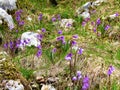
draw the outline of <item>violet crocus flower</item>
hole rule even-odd
[[[110,28],[109,24],[108,26],[107,24],[104,29],[107,30]]]
[[[72,81],[77,81],[77,77],[75,75],[73,78],[72,76]]]
[[[78,43],[76,41],[72,40],[71,42],[72,46],[76,45]]]
[[[37,19],[41,21],[43,17],[43,14],[41,12],[38,17],[39,18]]]
[[[40,49],[42,48],[41,45],[38,45],[37,48]]]
[[[59,29],[58,34],[62,34],[62,30],[60,30]]]
[[[88,76],[85,76],[83,79],[83,81],[82,90],[88,90],[89,86],[89,80]]]
[[[15,44],[11,41],[10,40],[9,45],[11,49],[13,48],[13,44]]]
[[[79,47],[78,54],[81,55],[83,53],[84,49],[80,48]]]
[[[76,35],[73,35],[74,40],[75,39],[79,38],[78,37],[77,33]]]
[[[107,74],[110,76],[113,72],[115,69],[113,66],[109,66],[109,68]]]
[[[55,22],[56,20],[56,18],[54,17],[52,17],[52,22]]]
[[[72,53],[70,53],[66,55],[65,58],[67,60],[72,60]]]
[[[42,50],[41,49],[39,50],[38,51],[36,55],[38,57],[40,57],[42,54]]]
[[[23,26],[25,22],[24,21],[20,21],[19,24],[19,26]]]
[[[100,25],[101,21],[99,17],[96,21],[96,24],[99,25]]]
[[[38,34],[40,35],[37,35],[37,38],[41,41],[43,39],[43,35],[42,34]]]
[[[19,22],[21,18],[20,19],[20,15],[17,15],[19,16],[15,16],[17,17],[15,18],[17,22]]]
[[[46,32],[46,29],[44,28],[42,28],[42,32]]]
[[[55,53],[57,49],[55,48],[53,48],[52,51],[52,53]]]
[[[4,46],[5,49],[9,48],[8,47],[8,43],[5,43]]]
[[[23,11],[24,10],[19,10],[15,12],[15,14],[16,16],[21,15],[21,14]]]
[[[120,15],[117,13],[115,13],[115,16],[118,17]]]

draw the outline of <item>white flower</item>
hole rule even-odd
[[[28,15],[27,20],[31,22],[32,20],[33,19],[29,16]]]

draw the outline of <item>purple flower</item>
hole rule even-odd
[[[67,60],[72,60],[72,53],[70,53],[66,55],[65,58]]]
[[[91,26],[92,24],[94,27],[95,23],[96,22],[91,22]]]
[[[69,23],[66,24],[67,27],[71,27],[73,25]]]
[[[36,55],[38,57],[40,57],[42,54],[42,50],[41,49],[39,50],[38,51]]]
[[[24,11],[23,10],[19,10],[15,12],[16,17],[17,16],[22,15],[20,14]]]
[[[115,13],[115,16],[118,17],[120,15],[117,13]]]
[[[107,30],[110,28],[109,24],[108,26],[107,24],[104,29]]]
[[[77,76],[81,76],[81,71],[77,71]]]
[[[43,39],[43,35],[42,34],[38,34],[40,35],[37,35],[37,38],[41,41]]]
[[[96,32],[97,31],[96,28],[93,28],[93,31]]]
[[[52,53],[55,53],[57,49],[55,48],[53,48],[52,51]]]
[[[77,74],[76,75],[79,81],[82,77],[81,72],[81,71],[77,71]]]
[[[76,81],[77,79],[77,77],[75,75],[72,79],[72,81]]]
[[[80,48],[79,47],[78,54],[81,55],[83,53],[84,49]]]
[[[38,17],[38,20],[42,20],[43,14],[41,12]]]
[[[40,49],[42,48],[41,45],[38,45],[37,48]]]
[[[54,17],[52,17],[52,22],[55,22],[56,20],[56,18]]]
[[[107,74],[110,76],[113,72],[115,69],[113,66],[109,66],[109,68]]]
[[[19,24],[19,26],[23,26],[24,25],[24,21],[20,21]]]
[[[59,29],[58,34],[62,34],[62,30],[60,30]]]
[[[10,40],[9,45],[11,49],[13,48],[13,44],[15,44],[11,41]]]
[[[72,40],[71,42],[72,46],[76,45],[78,43],[76,41]]]
[[[62,41],[64,40],[64,36],[59,36],[58,38],[57,36],[57,41],[63,40]]]
[[[76,35],[73,35],[74,40],[75,39],[79,38],[78,37],[77,33]]]
[[[89,80],[88,76],[85,76],[83,79],[83,81],[82,90],[87,90],[89,87]]]
[[[58,20],[61,20],[61,17],[59,13],[57,16]]]
[[[82,23],[82,26],[85,26],[86,24],[86,22],[84,20]]]
[[[46,32],[46,29],[44,28],[42,28],[42,32]]]
[[[17,16],[16,17],[16,21],[20,21],[20,19],[21,19],[19,15]]]
[[[4,46],[5,49],[9,48],[8,47],[8,43],[5,43]]]
[[[85,20],[83,21],[87,22],[91,19],[89,18],[85,18]]]
[[[99,17],[96,21],[96,24],[99,25],[100,25],[101,21]]]

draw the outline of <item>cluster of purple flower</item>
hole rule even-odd
[[[66,55],[65,58],[67,60],[72,60],[72,57],[73,55],[74,54],[70,53]],[[83,53],[84,49],[80,48],[79,49],[77,53],[80,55]]]
[[[38,20],[41,21],[43,17],[43,14],[41,12],[38,17]]]
[[[90,18],[86,18],[83,22],[82,20],[82,26],[85,26],[90,20]]]
[[[65,44],[65,37],[63,36],[59,36],[58,38],[57,36],[57,41],[62,41],[62,44]]]
[[[42,55],[42,48],[40,44],[38,47],[37,45],[38,50],[36,56],[39,57]]]
[[[83,81],[82,90],[88,90],[89,86],[89,80],[88,76],[86,76],[84,77],[82,83]]]
[[[16,18],[15,16],[16,20],[17,21],[19,26],[23,26],[24,25],[24,21],[22,20],[21,19],[21,15],[23,11],[21,10],[19,10],[15,12]]]
[[[109,66],[109,68],[107,74],[110,76],[113,72],[115,69],[113,66]]]
[[[55,17],[56,16],[52,17],[52,22],[56,22],[58,19],[58,21],[61,20],[61,15],[59,14]]]
[[[75,75],[72,79],[72,81],[77,81],[78,79],[78,81],[82,78],[81,71],[77,71],[76,76]]]

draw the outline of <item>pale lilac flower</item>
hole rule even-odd
[[[70,53],[66,55],[65,58],[67,60],[72,60],[72,53]]]
[[[94,26],[93,30],[95,33],[97,31],[95,27]]]
[[[73,25],[69,23],[66,24],[67,27],[71,27]]]
[[[78,37],[77,33],[76,35],[73,35],[74,40],[75,39],[79,38]]]
[[[56,20],[56,18],[54,17],[52,17],[52,22],[55,22]]]
[[[75,75],[72,79],[72,81],[76,81],[77,79],[77,77]]]
[[[85,26],[86,24],[86,22],[84,20],[82,23],[82,26]]]
[[[61,17],[59,13],[57,16],[58,20],[61,20]]]

